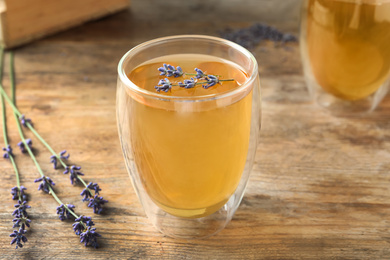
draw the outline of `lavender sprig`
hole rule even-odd
[[[71,166],[67,166],[64,172],[62,173],[65,174],[70,173],[70,180],[72,185],[77,182],[79,178],[77,177],[81,175],[81,176],[85,175],[83,173],[79,171],[82,168],[74,165]]]
[[[51,161],[49,162],[53,163],[53,168],[56,169],[57,169],[57,165],[58,161],[57,159],[64,160],[68,160],[70,156],[70,154],[66,155],[64,155],[68,152],[65,150],[64,150],[60,152],[59,157],[58,159],[57,155],[53,155],[50,157]]]
[[[3,97],[5,97],[12,107],[14,111],[14,115],[17,122],[19,134],[24,144],[27,151],[34,163],[41,177],[35,180],[35,182],[41,181],[39,188],[52,195],[55,200],[59,203],[60,207],[63,205],[62,213],[68,216],[68,214],[73,215],[76,219],[80,218],[73,211],[74,206],[70,204],[63,204],[51,187],[54,186],[54,182],[50,178],[45,176],[30,147],[26,143],[21,126],[23,122],[19,122],[18,117],[21,116],[15,105],[15,82],[13,68],[13,54],[11,51],[10,64],[10,69],[12,90],[13,102],[9,99],[0,83],[0,91]],[[80,241],[87,245],[89,244],[95,248],[98,246],[96,238],[101,236],[95,232],[95,229],[87,229],[94,224],[91,220],[84,223],[82,218],[77,223],[84,228],[80,230]],[[16,225],[28,226],[30,222],[27,218],[27,212],[24,211],[29,207],[25,202],[21,203],[19,201],[15,215],[19,214],[20,215],[26,213],[26,215],[22,215],[25,219],[18,215],[14,221]],[[27,232],[21,228],[19,231],[15,231],[9,236],[14,238],[11,242],[11,244],[18,243],[16,248],[24,246],[20,242],[27,242],[27,238],[23,235]],[[55,153],[51,148],[38,134],[32,126],[30,121],[25,121],[26,126],[45,144],[54,155]],[[66,167],[66,165],[58,155],[59,160],[62,165]],[[20,187],[18,173],[17,176],[17,186]],[[77,176],[83,183],[86,186],[85,182],[78,176]],[[3,115],[5,114],[4,109],[4,101],[3,104]],[[5,115],[3,118],[3,122],[5,122]],[[13,156],[10,157],[13,163]],[[8,145],[7,139],[5,144]],[[15,170],[17,174],[16,165]],[[5,137],[6,133],[4,129]],[[85,234],[82,237],[81,234]]]
[[[50,158],[52,164],[56,167],[59,162],[65,169],[69,166],[63,161],[69,159],[69,155],[70,154],[66,155],[66,151],[63,151],[58,155],[51,147],[39,134],[34,128],[32,124],[30,119],[27,120],[25,116],[20,113],[18,109],[14,104],[15,102],[11,100],[5,92],[1,85],[0,90],[1,94],[6,100],[12,108],[18,120],[21,123],[24,123],[26,126],[51,153],[52,154]],[[14,92],[15,86],[13,62],[13,55],[11,53],[10,67],[11,79],[11,83],[13,94]],[[79,174],[75,173],[70,176],[72,184],[77,180],[80,181],[87,189],[87,183],[80,177],[84,174]],[[24,119],[23,122],[20,121],[19,118]],[[25,146],[29,146],[26,143]]]
[[[41,182],[38,188],[38,190],[41,190],[47,193],[50,193],[52,186],[56,185],[55,184],[50,178],[50,177],[41,176],[40,178],[34,180],[34,182]]]
[[[17,205],[16,203],[14,206],[16,208],[12,214],[14,216],[22,215],[26,217],[28,216],[28,215],[26,211],[26,209],[31,208],[31,206],[27,205],[27,201],[23,201],[23,202],[19,200]]]
[[[161,79],[158,84],[155,88],[157,91],[158,92],[162,91],[167,92],[171,89],[172,85],[172,84],[166,77],[165,79]]]
[[[178,77],[182,76],[184,73],[181,67],[179,66],[177,66],[177,70],[174,66],[167,64],[163,64],[163,67],[158,68],[158,69],[161,73],[160,72],[160,76],[164,76],[171,77],[171,76]]]
[[[26,150],[24,142],[20,141],[22,142],[20,142],[17,144],[19,147],[22,153],[27,153],[27,150]],[[31,148],[32,148],[32,140],[30,139],[26,139],[25,141],[27,145]]]
[[[4,100],[3,96],[1,96],[2,117],[3,129],[3,133],[4,143],[7,148],[2,149],[6,152],[3,156],[4,158],[9,159],[14,169],[16,180],[17,186],[11,189],[12,200],[18,199],[18,204],[14,204],[16,208],[12,214],[14,216],[13,223],[14,221],[13,228],[20,227],[19,231],[15,230],[9,237],[13,237],[11,244],[17,243],[16,248],[23,247],[23,243],[27,242],[27,238],[23,235],[26,233],[25,228],[30,226],[31,220],[28,219],[27,209],[31,207],[27,203],[27,197],[25,193],[24,194],[25,187],[20,185],[19,172],[15,162],[11,147],[8,142],[7,126],[6,121],[6,114]],[[2,78],[3,70],[3,58],[4,50],[0,47],[0,82],[1,82]],[[2,90],[2,84],[0,83],[0,89]]]
[[[195,78],[200,79],[205,77],[208,75],[204,74],[204,73],[203,71],[197,68],[193,69],[195,70],[197,74],[196,73]]]
[[[26,237],[24,235],[27,231],[20,228],[19,231],[15,230],[14,231],[11,235],[10,233],[10,237],[14,237],[11,242],[10,244],[12,245],[12,244],[16,243],[16,250],[18,247],[22,248],[23,246],[22,242],[25,243],[28,241]]]
[[[220,82],[225,81],[234,81],[234,79],[219,79],[219,76],[215,75],[211,75],[204,73],[201,69],[197,68],[194,69],[197,74],[184,73],[179,66],[181,73],[177,76],[188,75],[194,75],[190,79],[186,79],[182,82],[178,82],[178,84],[174,84],[166,78],[160,80],[155,88],[157,92],[163,91],[167,92],[172,89],[173,86],[177,86],[188,89],[193,88],[197,85],[202,85],[203,88],[207,89],[213,86]],[[158,69],[161,72],[160,75],[170,76],[174,75],[174,67],[168,64],[163,64],[163,66]],[[197,81],[199,80],[205,80],[203,81]]]
[[[194,79],[195,78],[190,78],[192,79],[187,80],[189,79],[184,80],[184,83],[180,82],[177,84],[181,87],[187,88],[187,89],[195,87],[196,83]]]
[[[87,201],[91,200],[88,198],[92,198],[92,195],[91,190],[94,190],[95,192],[95,194],[99,194],[99,190],[100,192],[101,190],[97,183],[93,183],[91,181],[85,189],[84,188],[80,195],[85,197],[81,200],[83,201]]]
[[[98,248],[97,237],[101,237],[101,235],[96,232],[96,228],[88,227],[87,228],[84,232],[80,234],[80,242],[85,244],[83,245],[87,246],[89,244],[95,248]]]
[[[207,82],[207,84],[206,85],[202,85],[203,88],[207,89],[215,85],[219,82],[219,80],[216,76],[212,75],[209,75],[205,77],[205,78]]]
[[[56,208],[57,212],[58,216],[59,214],[59,219],[62,221],[66,219],[70,219],[71,217],[71,211],[74,212],[74,210],[75,206],[71,204],[66,204],[66,206],[63,204],[60,205],[60,206]]]
[[[6,148],[2,148],[5,153],[3,154],[3,158],[7,159],[11,159],[9,158],[14,156],[12,152],[12,149],[10,145],[9,146],[8,144]]]
[[[103,199],[103,197],[99,197],[98,195],[95,195],[94,198],[91,198],[89,203],[88,206],[89,207],[93,208],[94,213],[99,214],[101,213],[103,209],[102,206],[103,205],[109,201]]]
[[[28,126],[28,124],[32,126],[33,124],[32,125],[32,120],[28,118],[27,119],[23,113],[19,118],[20,122],[23,126],[27,128]]]
[[[24,194],[24,190],[26,190],[28,189],[23,186],[20,186],[20,188],[16,186],[11,189],[12,200],[13,198],[13,200],[17,200],[19,199],[20,201],[20,198],[24,201],[28,200],[26,199],[27,197],[25,193]]]

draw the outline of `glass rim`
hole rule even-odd
[[[173,100],[178,101],[202,101],[213,100],[231,96],[242,91],[244,89],[251,85],[258,75],[258,66],[257,61],[253,54],[245,48],[231,41],[217,37],[202,35],[178,35],[174,36],[162,37],[147,41],[136,46],[131,49],[123,55],[118,64],[118,74],[121,81],[131,90],[143,96],[160,100],[169,101]],[[208,40],[212,42],[223,44],[232,47],[246,56],[254,65],[251,72],[246,72],[250,75],[245,82],[238,87],[222,93],[194,96],[168,96],[157,92],[153,92],[139,87],[128,78],[123,65],[128,58],[138,53],[147,47],[152,46],[164,41],[181,40],[179,39],[187,40],[192,38],[197,39]]]

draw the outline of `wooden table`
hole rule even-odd
[[[56,214],[57,205],[52,197],[37,190],[38,185],[32,182],[39,176],[28,156],[17,153],[16,159],[21,175],[22,185],[27,186],[30,199],[32,223],[27,235],[29,240],[23,248],[16,250],[9,245],[12,221],[13,202],[9,193],[16,182],[10,162],[1,159],[0,216],[0,259],[264,259],[390,259],[390,96],[388,95],[375,112],[366,117],[333,117],[317,107],[310,101],[302,75],[298,44],[289,44],[285,47],[276,47],[271,43],[263,43],[253,51],[259,61],[263,95],[263,113],[261,139],[254,168],[246,194],[231,223],[219,234],[208,239],[187,241],[165,237],[154,229],[146,217],[131,185],[123,160],[117,134],[115,113],[116,67],[121,56],[132,47],[146,40],[167,35],[190,33],[218,35],[218,31],[229,26],[239,28],[261,20],[276,25],[281,29],[297,32],[298,1],[285,1],[281,4],[272,6],[269,1],[248,1],[244,4],[237,1],[181,1],[133,0],[130,10],[76,28],[16,49],[17,101],[20,110],[32,118],[37,129],[57,152],[67,148],[71,155],[71,161],[82,166],[86,181],[99,182],[104,198],[110,200],[102,215],[94,215],[80,199],[81,186],[72,187],[67,176],[53,169],[49,161],[49,152],[34,138],[34,147],[44,172],[55,180],[57,194],[64,202],[76,204],[76,213],[94,217],[98,232],[102,235],[99,250],[82,246],[72,231],[72,221],[61,222]],[[15,149],[19,139],[9,106],[7,111],[11,143]],[[10,84],[7,66],[3,83],[8,92]],[[33,138],[30,132],[26,131],[27,136]],[[275,13],[282,18],[276,20]]]

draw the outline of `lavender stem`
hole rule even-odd
[[[25,145],[25,147],[36,167],[41,176],[44,177],[43,171],[42,170],[34,155],[31,150],[31,148],[27,145],[21,126],[19,119],[15,110],[14,108],[14,116],[17,123],[18,130],[22,141]],[[11,76],[12,96],[13,100],[12,104],[15,108],[15,78],[13,66],[14,65],[13,60],[13,52],[10,52],[10,72]],[[76,218],[80,217],[78,216],[64,204],[62,202],[57,196],[53,189],[49,186],[50,193],[53,197],[59,204],[59,205],[63,204],[68,211]],[[32,128],[33,130],[32,126],[28,123],[26,124]],[[40,137],[38,134],[37,137],[39,136]]]
[[[3,96],[1,96],[2,111],[2,115],[3,131],[4,143],[6,147],[9,145],[8,138],[6,123],[6,110]],[[20,191],[20,181],[19,172],[14,159],[12,155],[10,155],[9,158],[13,166],[15,173],[16,180],[17,186],[19,190]],[[0,72],[0,86],[2,89],[2,83],[1,83],[3,75],[3,65],[4,49],[2,48],[1,47],[0,56],[1,67]],[[19,196],[19,200],[22,200],[21,195],[19,191],[18,196]]]
[[[14,91],[15,93],[15,82],[14,69],[14,65],[13,52],[11,52],[10,55],[10,69],[11,79],[12,93],[13,101],[11,101],[7,94],[5,92],[1,84],[0,85],[0,89],[2,96],[4,96],[7,101],[12,107],[17,121],[19,122],[18,117],[22,116],[21,115],[21,114],[17,108],[16,105]],[[36,137],[41,141],[52,154],[53,156],[54,154],[65,169],[67,166],[60,157],[51,147],[39,134],[29,122],[26,122],[27,127],[31,130]],[[79,176],[77,176],[77,177],[83,185],[87,188],[87,185],[83,179]],[[23,136],[22,140],[26,147],[27,146],[24,137]],[[18,127],[20,127],[20,124],[18,124]]]

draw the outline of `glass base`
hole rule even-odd
[[[154,226],[158,230],[165,235],[175,238],[190,239],[200,239],[209,237],[218,233],[228,224],[237,208],[233,205],[239,205],[236,200],[242,200],[233,195],[226,204],[225,204],[217,211],[205,217],[193,218],[188,218],[173,216],[155,205],[150,204],[146,208],[146,213]]]
[[[362,115],[362,116],[371,112],[375,109],[386,94],[388,90],[388,85],[386,84],[380,87],[378,91],[371,95],[363,99],[357,100],[345,100],[334,96],[317,87],[317,90],[313,93],[312,93],[317,104],[328,111],[332,114],[337,116],[358,115]]]

